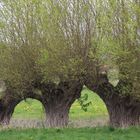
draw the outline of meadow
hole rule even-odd
[[[0,140],[39,140],[139,140],[140,136],[140,129],[138,128],[120,129],[116,129],[105,127],[101,128],[97,127],[98,128],[76,128],[58,129],[30,129],[20,130],[14,129],[4,130],[0,132]]]

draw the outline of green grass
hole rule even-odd
[[[88,101],[86,102],[91,102],[91,105],[89,105],[86,112],[85,111],[81,109],[81,107],[77,101],[72,105],[70,112],[70,118],[75,119],[81,118],[82,119],[86,119],[93,118],[101,116],[106,116],[108,115],[107,110],[105,105],[98,95],[95,94],[89,90],[86,89],[82,91],[82,95],[87,94],[88,94]]]
[[[0,140],[39,140],[139,140],[140,136],[140,129],[138,128],[121,129],[113,129],[105,127],[103,128],[79,128],[71,129],[73,128],[63,129],[30,129],[22,130],[12,129],[0,131]]]
[[[90,100],[92,104],[89,106],[87,112],[83,111],[81,108],[81,107],[77,101],[72,105],[70,112],[70,118],[73,119],[84,119],[95,118],[101,116],[107,116],[107,111],[105,106],[102,100],[95,94],[89,90],[85,89],[82,91],[82,95],[87,94],[88,94],[88,101],[86,102],[90,102]],[[36,100],[28,99],[26,100],[28,101],[22,101],[16,108],[13,115],[14,118],[28,118],[26,119],[33,118],[41,118],[45,115],[44,114],[43,108],[40,102]]]
[[[32,119],[40,118],[44,116],[44,113],[42,105],[39,101],[30,99],[25,100],[27,101],[21,101],[23,102],[19,103],[15,109],[13,116],[13,118],[18,118],[22,119],[23,118],[27,119],[34,118]]]

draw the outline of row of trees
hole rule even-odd
[[[80,97],[83,85],[85,85],[101,97],[105,104],[109,113],[110,121],[110,125],[117,127],[127,127],[131,125],[140,125],[140,93],[139,89],[140,75],[140,4],[139,0],[77,0],[41,0],[20,0],[18,1],[2,0],[0,4],[0,77],[1,81],[4,81],[6,88],[1,95],[0,104],[0,123],[8,123],[11,117],[15,107],[21,100],[28,98],[33,98],[38,100],[44,105],[46,116],[46,122],[48,127],[65,127],[68,123],[68,116],[69,110],[73,102]]]

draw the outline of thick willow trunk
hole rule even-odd
[[[100,97],[104,102],[107,108],[109,114],[110,124],[113,127],[124,127],[135,126],[140,125],[140,101],[136,99],[132,98],[134,97],[128,94],[127,96],[123,96],[120,92],[120,87],[115,87],[111,84],[109,82],[107,78],[106,77],[102,77],[99,81],[99,84],[92,84],[92,82],[91,81],[87,83],[86,82],[86,86],[100,96]]]
[[[0,114],[0,125],[8,125],[10,122],[11,117],[11,113],[7,113],[7,110],[2,111],[1,109]]]
[[[46,117],[46,127],[66,127],[68,124],[69,118],[68,113],[69,115],[69,109],[67,106],[66,108],[64,103],[60,103],[59,105],[61,106],[59,107],[58,108],[56,104],[54,107],[54,103],[52,106],[47,106],[45,107]]]
[[[13,114],[14,110],[18,103],[19,103],[23,100],[27,98],[31,98],[36,99],[40,101],[41,101],[41,97],[39,95],[32,92],[28,92],[21,96],[22,97],[15,95],[17,94],[13,94],[13,92],[9,90],[5,91],[5,94],[1,97],[0,102],[0,124],[3,125],[8,125],[10,122],[10,120]]]
[[[110,121],[110,125],[113,127],[123,127],[123,128],[131,126],[136,126],[140,125],[140,106],[136,103],[138,102],[134,102],[132,103],[125,97],[118,97],[113,99],[113,96],[112,99],[109,99],[105,101],[106,106],[109,114]]]
[[[8,125],[10,122],[11,117],[14,111],[13,107],[12,109],[10,109],[7,107],[9,106],[5,107],[1,110],[0,111],[0,124],[3,125]]]
[[[62,83],[57,86],[50,86],[50,85],[46,88],[50,90],[45,90],[44,92],[44,96],[42,102],[44,106],[46,115],[46,127],[66,127],[68,125],[69,117],[69,111],[71,106],[76,99],[80,97],[82,88],[82,86],[78,84],[72,83],[74,84],[68,83]]]
[[[9,97],[6,98],[6,97],[0,101],[0,124],[3,125],[8,125],[10,123],[10,119],[11,119],[13,113],[16,106],[20,101],[21,100],[15,99],[11,99],[13,98],[9,96]]]

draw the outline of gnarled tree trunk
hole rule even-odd
[[[8,125],[10,121],[12,115],[17,104],[24,99],[29,98],[31,98],[39,100],[43,105],[45,109],[46,117],[46,126],[49,127],[63,127],[67,126],[69,118],[69,116],[68,116],[70,108],[74,101],[80,97],[82,88],[82,84],[76,81],[73,81],[69,82],[60,82],[58,85],[54,84],[42,84],[40,88],[38,89],[41,89],[42,93],[40,94],[33,93],[32,91],[28,91],[21,96],[20,95],[17,97],[18,96],[11,91],[10,90],[6,91],[5,95],[1,98],[0,103],[0,124],[4,124]]]
[[[86,82],[86,86],[93,91],[99,95],[100,97],[104,102],[107,108],[109,114],[109,118],[110,124],[112,127],[124,127],[135,126],[140,125],[140,100],[132,98],[134,97],[130,95],[132,94],[128,94],[127,96],[123,96],[120,92],[120,89],[117,87],[115,87],[110,83],[105,75],[104,75],[100,77],[97,83],[90,81]],[[93,83],[95,84],[92,84]]]
[[[13,113],[16,106],[20,101],[20,99],[12,97],[14,96],[7,94],[0,100],[0,124],[3,125],[8,125],[10,123],[10,119],[11,119]]]
[[[82,88],[82,85],[77,82],[62,82],[58,84],[60,85],[50,84],[46,85],[46,89],[43,88],[43,92],[42,102],[44,106],[46,115],[46,127],[65,127],[68,125],[69,117],[69,112],[70,108],[74,101],[80,97]]]
[[[68,117],[70,107],[64,105],[66,104],[62,101],[63,102],[60,102],[57,104],[51,102],[51,104],[47,104],[45,105],[46,121],[46,126],[49,127],[64,127],[68,125],[69,115]]]
[[[107,108],[109,113],[110,121],[110,125],[114,127],[123,127],[123,128],[131,126],[136,126],[140,125],[140,121],[139,119],[140,115],[139,112],[140,108],[139,107],[132,104],[133,105],[126,105],[126,102],[122,101],[117,103],[115,103],[111,101],[110,100],[110,105],[107,105]]]
[[[38,94],[36,94],[31,91],[29,91],[25,93],[21,96],[13,93],[12,90],[8,90],[10,89],[6,90],[3,96],[1,97],[0,102],[0,125],[7,125],[9,124],[15,108],[21,101],[27,98],[32,98],[37,100],[41,102],[41,96]]]
[[[110,125],[113,127],[123,127],[123,128],[131,126],[135,126],[140,125],[140,105],[139,101],[133,100],[130,96],[124,97],[122,97],[114,93],[114,95],[113,95],[109,98],[108,96],[106,97],[101,98],[103,99],[106,105],[109,115],[110,121]]]

